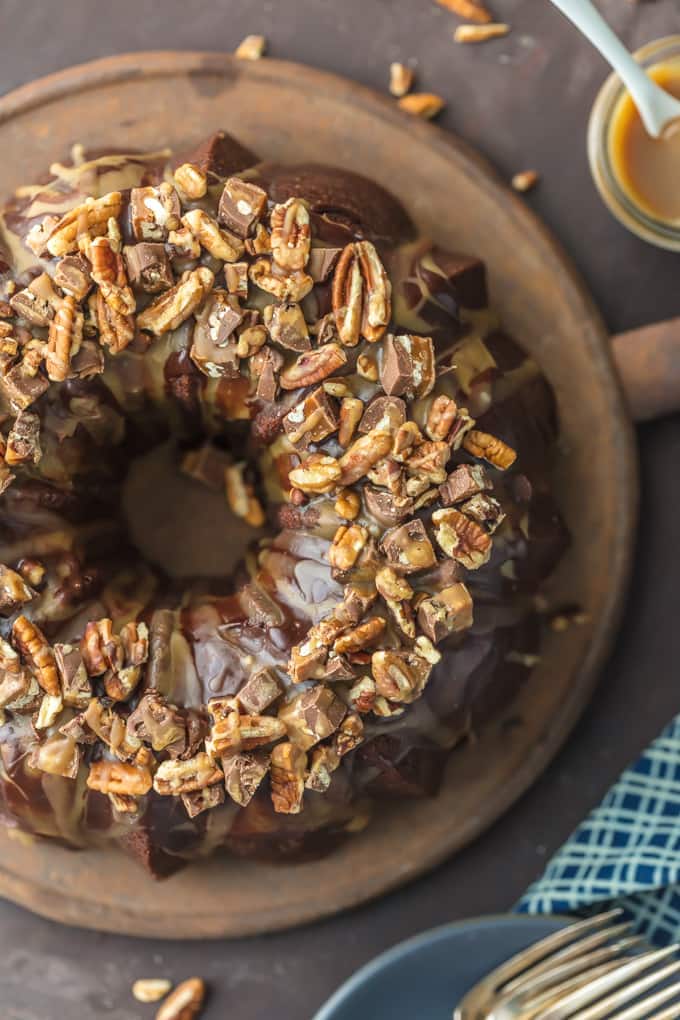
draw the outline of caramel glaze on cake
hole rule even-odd
[[[487,307],[485,269],[479,259],[442,251],[420,237],[397,201],[365,177],[329,167],[267,165],[222,132],[187,154],[86,154],[76,149],[69,165],[54,165],[46,182],[20,189],[3,210],[0,261],[1,514],[0,519],[0,812],[5,824],[76,846],[120,843],[158,875],[219,848],[250,856],[315,854],[367,823],[375,799],[434,794],[448,753],[510,698],[532,665],[540,631],[534,597],[566,543],[547,485],[556,431],[551,393],[536,367],[499,327]],[[254,543],[234,577],[176,582],[143,561],[127,535],[119,494],[131,460],[170,434],[178,440],[187,473],[225,490],[231,511],[269,536]]]

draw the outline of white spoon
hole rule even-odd
[[[680,119],[680,101],[667,93],[650,78],[646,72],[635,60],[589,0],[552,0],[553,4],[567,16],[612,66],[622,80],[635,103],[648,134],[659,139],[672,122]]]

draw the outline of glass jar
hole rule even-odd
[[[680,251],[680,226],[656,219],[636,204],[621,186],[613,170],[609,150],[610,129],[614,113],[625,89],[618,75],[612,73],[603,85],[595,101],[589,120],[587,142],[589,163],[594,180],[602,198],[616,218],[628,229],[648,242],[670,250]],[[673,35],[648,43],[634,54],[637,61],[644,67],[676,61],[680,62],[680,35]]]

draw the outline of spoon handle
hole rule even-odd
[[[652,419],[667,414],[680,411],[680,317],[617,335],[612,338],[613,354],[633,418],[638,422]]]
[[[665,118],[656,108],[656,87],[645,71],[635,60],[590,0],[552,0],[553,4],[571,21],[605,58],[618,74],[633,97],[647,131],[653,137],[658,137],[663,129]]]

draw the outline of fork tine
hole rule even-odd
[[[680,981],[676,981],[671,985],[647,997],[643,1001],[633,1005],[613,1016],[611,1020],[640,1020],[647,1017],[651,1020],[659,1020],[663,1017],[668,1016],[678,1017],[680,1013],[680,1003],[670,1008],[671,1012],[667,1009],[655,1014],[653,1017],[649,1017],[651,1010],[674,998],[680,997]]]
[[[644,993],[680,970],[680,961],[676,960],[662,968],[654,971],[631,983],[625,985],[587,1009],[578,1012],[573,1016],[573,1020],[598,1020],[611,1015],[614,1009],[638,998]]]
[[[581,990],[591,986],[598,980],[621,967],[621,958],[619,957],[601,964],[582,970],[571,977],[557,984],[553,984],[541,993],[515,1001],[514,1005],[519,1009],[522,1020],[532,1020],[537,1017],[541,1020],[551,1015],[550,1010],[559,1006],[570,996],[577,993]]]
[[[571,1017],[579,1008],[589,1005],[600,998],[677,951],[676,945],[633,957],[578,989],[562,997],[545,1011],[539,1014],[541,1020],[562,1020],[567,1017]]]
[[[515,977],[534,963],[541,960],[549,954],[557,951],[573,941],[590,932],[597,929],[622,915],[622,910],[618,908],[584,920],[576,922],[548,936],[512,957],[489,975],[489,979],[493,979],[495,987],[499,987]]]
[[[620,924],[609,926],[585,937],[552,954],[522,973],[503,988],[503,994],[519,992],[526,985],[532,982],[545,972],[551,972],[558,967],[574,960],[581,960],[584,967],[584,958],[600,947],[630,930],[631,923],[625,922]],[[621,946],[626,942],[630,945],[641,942],[641,937],[635,935],[633,943],[628,940],[621,940]]]

